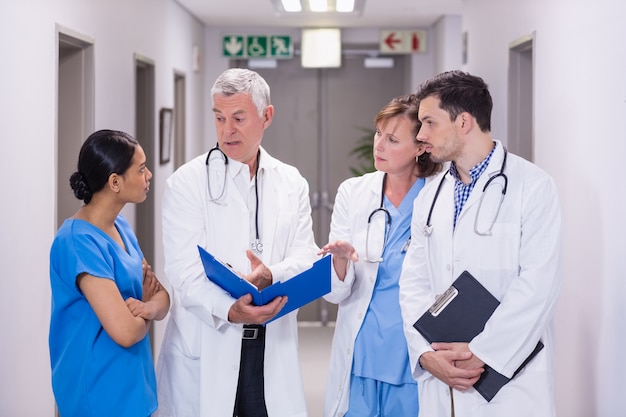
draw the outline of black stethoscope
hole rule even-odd
[[[477,211],[474,226],[475,233],[482,236],[487,236],[491,235],[491,230],[499,213],[504,197],[506,194],[508,183],[508,178],[504,172],[506,165],[508,153],[506,147],[503,147],[504,154],[501,168],[497,174],[488,179],[483,188],[481,197]],[[485,232],[479,232],[477,226],[478,215],[481,209],[485,192],[488,188],[497,178],[503,178],[504,182],[502,186],[501,195],[497,211],[496,211],[490,226]],[[433,227],[431,223],[431,219],[434,208],[445,179],[449,172],[449,169],[443,176],[438,186],[432,201],[425,226],[424,225],[423,232],[424,236],[429,237],[432,233]]]
[[[221,200],[224,195],[226,187],[226,175],[227,167],[229,162],[228,158],[220,148],[217,144],[214,148],[210,149],[206,158],[205,165],[206,166],[208,185],[209,201],[217,203]],[[223,164],[224,164],[224,170],[223,181],[221,191],[217,197],[214,196],[211,184],[209,172],[209,163],[211,156],[214,151],[218,151]]]
[[[221,200],[225,193],[226,185],[226,174],[229,160],[225,153],[217,145],[208,152],[205,163],[207,174],[209,201],[217,203]],[[218,151],[221,155],[220,158],[223,162],[224,166],[223,184],[222,185],[221,191],[217,197],[213,196],[213,191],[211,187],[211,183],[209,171],[209,162],[214,151]],[[259,203],[258,180],[258,176],[260,156],[260,149],[257,154],[256,166],[254,178],[255,182],[255,197],[256,201],[255,210],[255,240],[250,245],[251,249],[258,254],[263,253],[263,244],[260,240],[259,227]]]
[[[378,213],[383,213],[385,217],[385,228],[382,247],[384,248],[386,245],[390,229],[391,221],[391,215],[388,210],[384,208],[385,182],[387,174],[385,173],[383,176],[381,193],[380,206],[372,211],[368,217],[367,223],[366,236],[366,240],[365,255],[367,262],[383,262],[382,256],[375,257],[374,259],[371,259],[369,255],[369,243],[370,227],[372,218]]]

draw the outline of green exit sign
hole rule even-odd
[[[293,44],[290,36],[284,35],[225,35],[222,40],[223,57],[242,58],[270,58],[287,59],[293,57]]]

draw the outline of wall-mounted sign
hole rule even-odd
[[[293,44],[290,36],[286,35],[225,35],[222,40],[223,57],[244,58],[267,58],[280,59],[293,57]]]
[[[409,31],[386,30],[381,31],[380,44],[379,48],[381,53],[390,54],[394,53],[399,54],[419,53],[426,52],[426,31]]]

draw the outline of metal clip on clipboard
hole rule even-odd
[[[458,295],[458,290],[454,286],[450,286],[444,293],[437,296],[433,305],[428,310],[431,315],[435,317],[439,315],[444,308]]]

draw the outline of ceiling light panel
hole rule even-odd
[[[328,7],[328,0],[308,0],[309,5],[309,9],[314,12],[326,12],[329,10]]]
[[[287,12],[300,12],[302,11],[302,7],[300,1],[301,0],[281,0],[281,2],[283,9]]]
[[[365,0],[270,0],[274,7],[278,15],[292,15],[296,13],[338,13],[348,15],[361,15],[365,5]]]
[[[336,10],[337,12],[346,13],[354,12],[355,0],[336,0]]]

